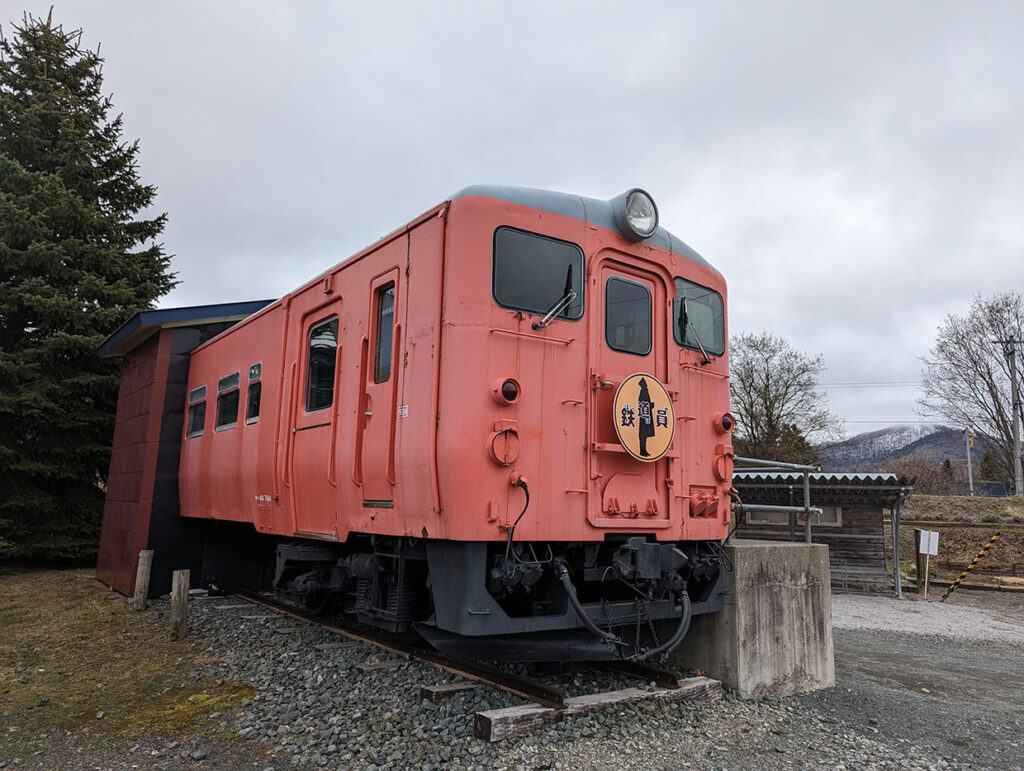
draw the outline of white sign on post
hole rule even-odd
[[[919,553],[927,555],[937,556],[938,552],[938,536],[940,534],[936,531],[921,530],[919,550]]]
[[[920,530],[919,553],[925,555],[924,576],[924,587],[923,596],[927,600],[929,580],[929,562],[930,556],[938,554],[938,531]]]

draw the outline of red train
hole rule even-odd
[[[274,583],[314,606],[329,602],[369,624],[397,631],[416,630],[433,645],[455,657],[522,659],[649,658],[679,644],[693,614],[720,609],[720,542],[728,536],[732,463],[724,278],[683,242],[659,226],[656,205],[638,188],[609,201],[529,189],[476,185],[458,194],[191,352],[179,481],[182,516],[251,523],[259,533],[277,537]]]

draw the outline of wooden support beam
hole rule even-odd
[[[135,582],[133,606],[136,611],[142,611],[147,607],[152,563],[154,554],[153,550],[140,550]]]
[[[178,570],[173,572],[172,577],[171,610],[171,621],[170,640],[181,640],[185,638],[187,633],[187,618],[188,592],[190,581],[190,570]]]
[[[720,699],[722,695],[722,682],[704,677],[695,677],[681,680],[678,688],[662,688],[650,690],[636,688],[567,698],[564,711],[535,705],[524,705],[475,713],[474,731],[475,737],[491,742],[528,734],[556,723],[565,715],[581,714],[610,706],[650,700],[668,701],[691,700],[706,702]]]
[[[360,647],[365,644],[364,643],[353,641],[349,642],[341,642],[317,644],[313,646],[314,649],[323,651]]]
[[[363,673],[387,669],[398,667],[407,663],[407,659],[390,659],[383,661],[359,664],[355,666],[355,669]]]
[[[483,684],[478,682],[464,681],[463,682],[449,683],[426,686],[421,686],[420,691],[420,695],[421,699],[426,699],[437,705],[445,699],[458,693],[470,690],[474,690],[480,688]]]

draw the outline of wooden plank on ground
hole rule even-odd
[[[661,688],[648,690],[639,688],[634,688],[567,698],[564,711],[536,705],[524,705],[475,713],[474,735],[478,738],[491,742],[528,734],[558,722],[565,715],[580,714],[611,706],[651,700],[665,701],[692,700],[706,702],[722,698],[722,682],[704,677],[694,677],[681,680],[678,688]]]
[[[359,664],[355,666],[357,670],[364,673],[398,667],[407,663],[407,659],[391,659],[383,661]]]
[[[243,603],[239,604],[218,605],[212,606],[214,610],[224,610],[252,608],[252,605],[249,603]]]
[[[365,643],[354,641],[348,642],[341,642],[316,644],[312,647],[317,650],[324,651],[349,648],[361,647]]]
[[[275,632],[284,634],[309,631],[319,631],[318,627],[310,625],[305,626],[279,627],[274,629]]]
[[[420,698],[427,699],[433,703],[438,704],[445,699],[458,693],[470,690],[474,690],[482,687],[482,683],[476,682],[467,681],[463,682],[449,683],[426,686],[421,686],[420,691]]]
[[[259,620],[276,619],[280,619],[283,617],[279,614],[275,613],[267,613],[269,614],[246,615],[242,615],[240,618],[244,620]]]

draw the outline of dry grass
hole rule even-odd
[[[207,683],[190,676],[190,671],[201,669],[206,658],[197,641],[170,642],[167,638],[167,623],[153,611],[134,613],[122,596],[100,584],[89,569],[64,571],[0,572],[0,759],[45,757],[45,766],[60,767],[60,756],[54,757],[55,743],[90,748],[127,745],[141,738],[165,737],[170,741],[182,741],[196,735],[229,740],[228,723],[210,718],[212,712],[224,712],[254,693],[246,686]]]
[[[1000,523],[1024,523],[1024,498],[1011,497],[1001,498],[958,496],[941,496],[913,493],[904,504],[903,519],[912,519],[969,522]]]

